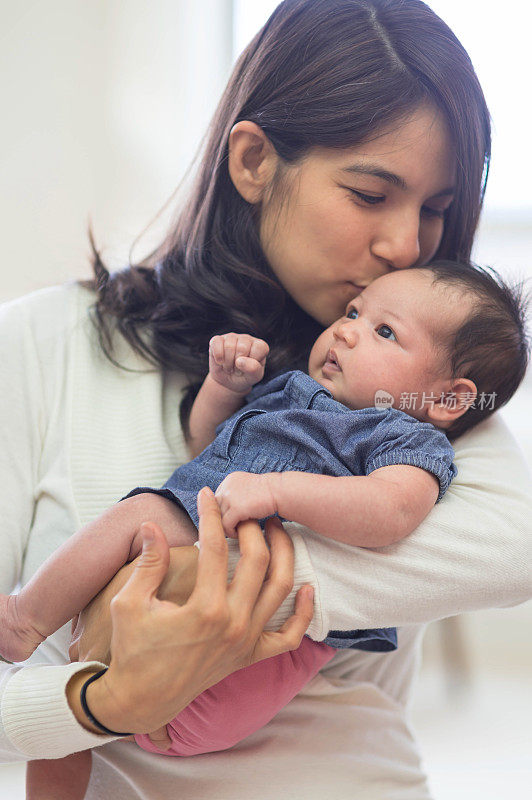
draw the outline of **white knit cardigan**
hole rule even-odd
[[[298,525],[287,525],[296,546],[296,583],[293,592],[271,624],[278,625],[290,612],[292,595],[306,581],[315,586],[315,614],[308,634],[321,640],[329,630],[399,626],[399,650],[392,654],[344,651],[267,727],[228,752],[183,759],[152,756],[133,744],[91,734],[78,724],[66,704],[64,687],[80,664],[67,665],[67,626],[49,639],[23,667],[0,664],[0,753],[4,761],[60,757],[76,750],[97,746],[88,798],[177,798],[189,800],[317,798],[426,799],[429,794],[404,713],[424,623],[463,611],[521,603],[531,595],[527,546],[531,540],[532,488],[522,455],[501,419],[496,415],[455,442],[458,475],[447,494],[415,532],[398,544],[375,552],[326,540]],[[111,505],[135,485],[162,483],[187,457],[177,416],[183,377],[169,378],[149,369],[121,342],[117,359],[139,371],[127,372],[112,366],[100,351],[87,312],[94,295],[74,283],[36,293],[0,307],[0,472],[1,536],[0,590],[6,592],[27,581],[46,557],[79,527]],[[231,564],[237,560],[237,543],[231,542]]]

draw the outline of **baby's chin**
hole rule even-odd
[[[354,410],[363,407],[350,402],[346,403],[344,398],[340,396],[333,380],[320,374],[310,374],[310,376],[318,383],[330,392],[333,398],[347,407]]]
[[[335,388],[332,380],[328,379],[320,373],[316,371],[312,372],[309,372],[310,377],[314,379],[318,383],[329,391],[335,398]]]

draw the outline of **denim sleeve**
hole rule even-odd
[[[453,462],[454,451],[445,434],[430,424],[417,421],[405,415],[398,416],[390,415],[378,425],[379,431],[382,435],[380,443],[375,446],[367,456],[365,464],[366,475],[381,467],[403,464],[418,467],[430,472],[438,479],[440,488],[436,503],[441,500],[458,471]]]

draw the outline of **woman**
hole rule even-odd
[[[25,581],[47,554],[37,550],[34,528],[50,519],[54,499],[62,514],[55,514],[56,543],[140,482],[160,483],[187,454],[175,417],[181,387],[187,387],[180,411],[184,431],[192,396],[207,369],[207,343],[214,333],[242,329],[270,343],[269,374],[304,364],[310,343],[362,287],[383,273],[439,257],[468,259],[479,215],[489,159],[489,116],[469,58],[445,24],[418,0],[290,0],[281,4],[241,56],[214,117],[193,192],[173,231],[145,264],[110,277],[95,258],[100,350],[86,316],[95,292],[79,287],[56,290],[20,302],[16,310],[26,366],[19,395],[29,380],[32,402],[12,425],[25,488],[8,548],[11,586],[19,573]],[[262,798],[295,797],[428,798],[428,790],[404,713],[424,622],[465,610],[521,602],[529,593],[524,553],[530,507],[525,467],[502,422],[497,417],[456,441],[458,476],[448,496],[411,537],[383,553],[324,542],[310,530],[287,526],[295,548],[295,587],[309,581],[315,587],[315,610],[308,634],[318,639],[337,629],[401,626],[398,650],[392,655],[344,651],[269,725],[231,751],[187,759],[156,758],[124,742],[112,742],[96,750],[88,797]],[[6,749],[20,757],[44,758],[95,745],[96,736],[73,722],[64,703],[54,699],[45,720],[38,688],[48,673],[41,667],[21,670],[7,682],[1,711],[9,722]],[[174,570],[193,584],[196,555],[184,547],[174,558]],[[108,727],[119,722],[95,691],[93,712]],[[57,664],[66,651],[66,637],[56,636],[45,652]],[[94,634],[79,644],[82,659],[98,653]],[[165,667],[164,652],[152,649],[152,657]],[[18,430],[31,430],[23,448]],[[105,605],[94,605],[100,626]],[[129,709],[119,719],[123,726],[132,720]],[[159,368],[147,373],[145,355]],[[36,723],[32,716],[37,701],[42,715]],[[76,668],[57,666],[54,676]],[[147,712],[140,697],[135,713]],[[58,748],[50,748],[50,725]]]

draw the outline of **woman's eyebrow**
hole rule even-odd
[[[408,188],[406,181],[400,176],[383,168],[376,164],[366,163],[355,164],[340,168],[345,172],[369,175],[382,179],[399,188],[406,192]],[[453,195],[455,191],[455,187],[451,186],[443,189],[431,196],[431,198],[436,198],[444,196]]]
[[[384,169],[378,165],[369,163],[364,163],[362,164],[354,164],[342,168],[342,171],[347,172],[369,175],[382,179],[404,190],[408,189],[407,188],[406,180],[394,173]]]

